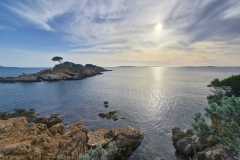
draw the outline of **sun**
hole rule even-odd
[[[154,27],[154,33],[158,36],[160,36],[163,31],[163,25],[161,23],[157,23]]]
[[[163,38],[164,32],[163,26],[162,23],[157,23],[153,26],[152,35],[153,40],[158,41],[162,38]]]

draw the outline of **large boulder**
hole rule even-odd
[[[180,154],[186,156],[193,156],[195,151],[196,151],[198,146],[196,144],[197,139],[194,136],[191,130],[183,131],[178,128],[174,128],[172,131],[172,138],[173,144],[176,150],[177,154]]]
[[[204,139],[200,138],[196,135],[190,130],[182,131],[182,130],[178,128],[174,128],[172,131],[172,138],[173,144],[175,148],[177,156],[179,157],[183,157],[186,159],[208,160],[234,160],[232,155],[224,148],[224,146],[217,144],[216,140],[211,136],[205,137]]]
[[[143,136],[140,131],[132,128],[123,128],[121,129],[114,129],[110,130],[102,129],[92,133],[89,133],[88,137],[89,137],[88,143],[91,147],[92,149],[79,160],[126,160],[132,153],[140,144],[143,138]]]
[[[197,153],[197,159],[200,160],[234,160],[232,156],[230,156],[230,155],[224,147],[225,146],[220,145],[216,145],[216,146],[208,148],[202,151]]]

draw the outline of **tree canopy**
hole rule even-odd
[[[56,62],[56,61],[60,63],[62,62],[63,58],[59,56],[56,56],[52,58],[52,61]]]

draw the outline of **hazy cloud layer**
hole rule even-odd
[[[78,53],[149,53],[177,52],[182,53],[204,53],[215,54],[221,52],[221,54],[238,54],[240,38],[240,0],[23,0],[21,1],[10,1],[1,4],[17,16],[36,28],[50,32],[56,32],[62,35],[71,45],[69,52]],[[4,28],[0,26],[0,29]]]

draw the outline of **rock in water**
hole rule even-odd
[[[44,124],[39,121],[38,123],[33,122],[29,122],[25,117],[18,117],[16,118],[11,118],[4,120],[0,120],[0,160],[62,160],[68,159],[75,160],[79,160],[93,150],[98,146],[102,146],[106,160],[117,160],[115,159],[123,160],[127,158],[140,144],[143,138],[143,134],[139,130],[130,128],[120,129],[100,129],[96,131],[90,131],[81,123],[76,123],[65,128],[62,122],[57,123],[53,125],[49,128],[44,120]],[[114,150],[111,148],[114,144]]]
[[[104,107],[107,108],[109,107],[109,102],[108,101],[104,101]]]
[[[106,113],[101,113],[97,114],[100,115],[98,116],[105,119],[110,120],[116,121],[119,120],[118,116],[118,112],[116,111],[111,111]]]
[[[110,103],[108,101],[104,101],[104,105],[108,105]]]

